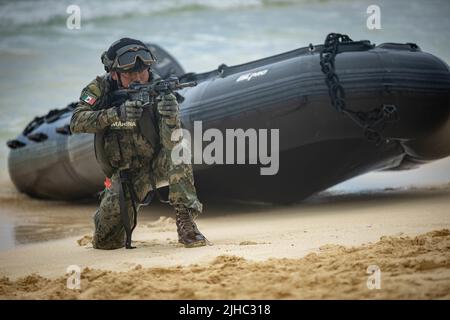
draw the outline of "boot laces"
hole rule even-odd
[[[177,219],[179,222],[179,227],[184,231],[189,233],[192,232],[196,233],[196,230],[198,233],[198,230],[194,221],[194,219],[190,210],[182,210],[184,211],[180,211],[177,215]]]

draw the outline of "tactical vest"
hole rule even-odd
[[[142,115],[137,124],[137,131],[144,136],[155,151],[155,155],[158,153],[161,147],[159,133],[159,115],[154,105],[144,108]],[[109,128],[106,128],[94,134],[94,147],[96,159],[105,175],[110,178],[116,169],[112,167],[109,160],[106,155],[104,141],[104,136],[109,133]],[[106,109],[115,106],[113,95],[113,89],[106,93],[106,98],[101,109]],[[153,76],[152,81],[160,79],[159,75],[152,73]],[[106,81],[114,81],[108,78],[107,77]],[[110,87],[114,89],[114,86]]]

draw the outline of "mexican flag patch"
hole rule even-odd
[[[85,93],[81,96],[81,100],[92,106],[93,105],[95,104],[96,100],[96,98],[95,97],[90,95],[86,93]]]

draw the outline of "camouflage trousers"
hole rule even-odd
[[[170,156],[170,150],[162,148],[159,153],[153,160],[143,164],[138,168],[130,169],[131,179],[133,183],[136,195],[141,203],[151,189],[151,182],[150,177],[153,176],[154,181],[169,181],[169,202],[171,206],[182,206],[193,209],[198,213],[202,213],[202,205],[197,197],[192,168],[190,164],[184,164],[174,165]],[[100,205],[94,216],[94,220],[95,230],[93,240],[93,246],[97,249],[115,249],[125,247],[125,232],[120,211],[119,194],[120,178],[118,170],[111,176],[111,187],[107,188],[102,192]],[[126,194],[126,205],[131,226],[133,219],[133,209],[128,191]]]

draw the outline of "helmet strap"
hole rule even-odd
[[[117,80],[118,86],[119,88],[123,88],[122,82],[121,79],[121,74],[120,72],[116,72],[117,76]]]

